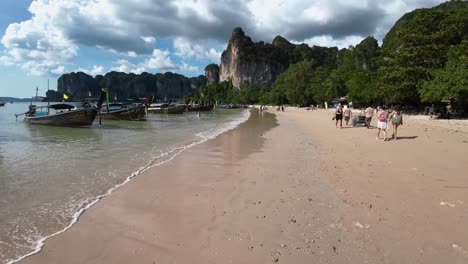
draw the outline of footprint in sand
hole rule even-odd
[[[463,255],[463,256],[468,257],[468,252],[464,249],[458,245],[454,244],[453,243],[452,248],[453,248],[458,252]]]
[[[442,202],[444,201],[440,202],[440,205],[443,206],[448,206],[452,208],[455,207],[455,204],[450,203],[446,202]]]

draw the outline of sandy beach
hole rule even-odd
[[[399,133],[401,139],[393,141],[376,140],[376,129],[349,126],[338,130],[331,119],[333,112],[325,110],[310,111],[294,108],[286,108],[285,112],[277,112],[271,108],[271,113],[258,113],[255,109],[248,121],[214,139],[188,149],[171,161],[147,171],[102,200],[84,213],[71,229],[47,240],[41,252],[25,259],[19,263],[303,263],[468,263],[468,194],[467,161],[468,134],[466,123],[460,122],[454,127],[420,118],[408,117]]]

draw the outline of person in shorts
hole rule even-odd
[[[370,126],[371,121],[374,114],[374,110],[370,105],[367,109],[366,107],[365,114],[365,124],[368,129]]]
[[[352,119],[352,113],[351,109],[347,106],[345,104],[344,108],[343,115],[345,121],[345,125],[348,125],[350,119]]]
[[[393,129],[392,138],[395,140],[397,140],[398,127],[401,125],[403,125],[403,119],[400,108],[398,107],[396,107],[394,111],[391,113],[390,117],[391,123],[392,121]]]
[[[337,128],[338,126],[338,122],[340,126],[341,129],[342,127],[343,111],[342,107],[340,106],[342,105],[338,105],[335,112],[336,126]]]

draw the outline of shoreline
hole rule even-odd
[[[188,263],[311,263],[439,263],[444,260],[453,263],[465,263],[468,259],[468,243],[466,223],[468,198],[462,187],[468,184],[462,168],[455,166],[463,163],[467,134],[412,122],[408,119],[400,132],[401,140],[386,142],[375,140],[376,129],[354,128],[336,129],[328,111],[308,111],[288,107],[285,112],[276,113],[274,122],[266,124],[260,115],[217,137],[194,147],[154,170],[147,171],[85,212],[74,227],[48,241],[41,252],[22,261],[21,263]],[[439,156],[427,153],[444,153]]]
[[[84,203],[79,207],[78,211],[75,212],[69,224],[60,230],[37,240],[35,249],[30,252],[15,259],[7,261],[6,264],[10,264],[19,263],[25,259],[26,259],[40,253],[48,239],[52,238],[66,232],[76,224],[79,222],[80,218],[86,211],[94,206],[103,199],[109,196],[115,191],[124,186],[136,177],[148,170],[159,166],[171,161],[186,150],[210,140],[214,139],[221,134],[233,129],[245,122],[250,118],[250,110],[246,110],[244,114],[241,117],[227,123],[221,130],[217,129],[213,131],[207,131],[196,134],[200,139],[189,144],[179,147],[177,147],[154,158],[145,165],[132,172],[125,180],[109,189],[104,193],[93,198],[90,202]],[[164,159],[167,155],[170,158]]]

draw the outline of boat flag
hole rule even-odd
[[[66,100],[70,97],[68,96],[67,96],[64,92],[63,95],[63,99]]]

